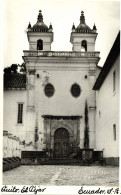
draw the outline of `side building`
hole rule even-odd
[[[103,156],[106,160],[106,164],[111,164],[115,165],[119,164],[119,122],[120,94],[120,43],[120,31],[115,41],[106,60],[102,69],[99,75],[93,88],[96,92],[96,108],[97,106],[96,113],[96,146],[99,150],[103,150]]]

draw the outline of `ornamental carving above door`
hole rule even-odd
[[[54,136],[54,157],[60,159],[64,159],[68,158],[69,154],[69,133],[67,129],[63,128],[60,128],[56,130]]]

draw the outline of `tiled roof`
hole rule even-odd
[[[4,74],[4,89],[21,88],[26,88],[26,74]]]
[[[97,79],[93,88],[93,90],[99,90],[101,86],[109,72],[113,65],[120,52],[120,32],[119,32],[113,45],[107,58],[101,71]]]

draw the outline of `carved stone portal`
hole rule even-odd
[[[44,121],[44,143],[46,146],[46,150],[47,150],[49,155],[51,158],[55,158],[58,156],[59,159],[68,158],[72,158],[77,155],[79,147],[80,141],[80,116],[51,116],[45,115],[44,117],[43,115]],[[68,136],[66,137],[62,134],[68,134]],[[60,154],[60,156],[55,154]],[[58,130],[58,134],[57,136],[57,132]]]

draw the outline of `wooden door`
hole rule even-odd
[[[54,140],[54,154],[55,158],[64,159],[68,157],[69,153],[69,134],[68,130],[67,130],[63,128],[60,128],[55,131]]]

